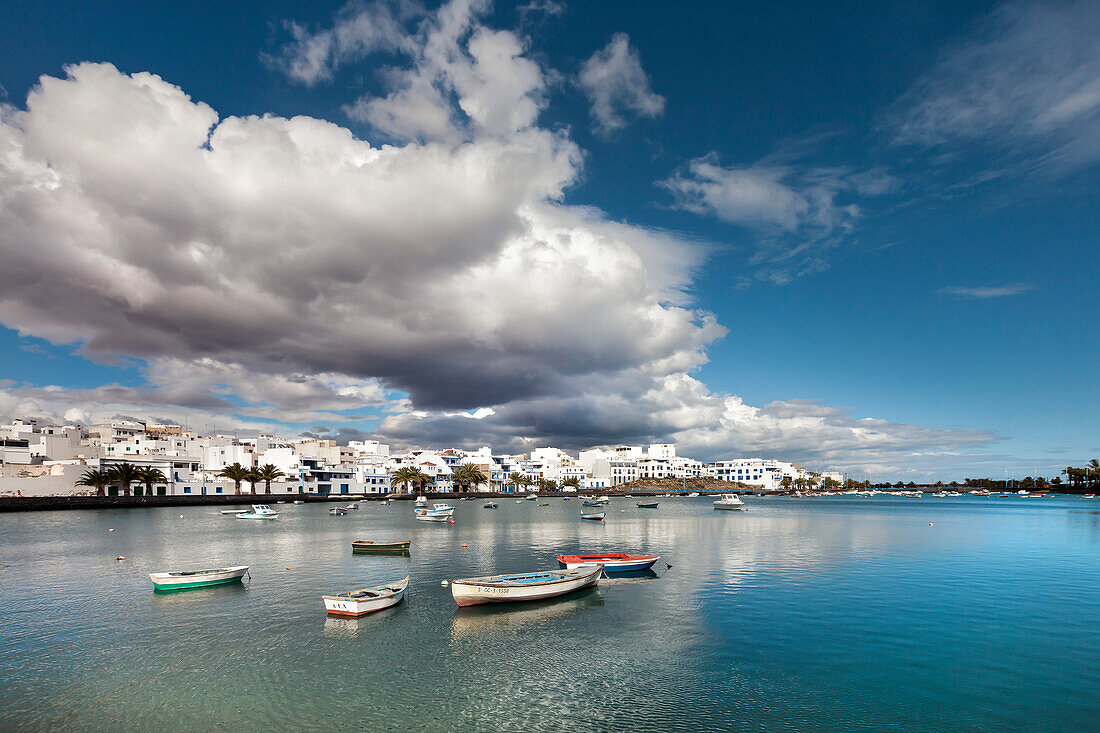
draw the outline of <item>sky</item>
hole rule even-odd
[[[669,441],[696,458],[774,457],[881,481],[1053,475],[1100,453],[1096,281],[1100,227],[1100,5],[1090,2],[599,3],[375,0],[367,3],[6,3],[0,17],[0,416],[85,422],[120,416],[179,422],[200,431],[381,439],[397,446],[492,446],[501,451]]]

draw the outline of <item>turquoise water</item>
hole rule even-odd
[[[550,507],[504,499],[494,512],[476,502],[456,502],[456,525],[415,522],[410,504],[367,504],[343,517],[329,516],[326,505],[282,505],[278,522],[239,521],[207,507],[0,514],[0,729],[7,731],[198,730],[564,730],[1083,731],[1100,729],[1100,589],[1100,501],[1075,498],[749,498],[747,512],[713,512],[708,498],[663,499],[658,510],[637,508],[630,499],[613,499],[604,524],[579,520],[580,502],[550,499]],[[565,599],[511,607],[457,609],[442,579],[552,569],[556,555],[599,551],[650,552],[661,555],[656,577],[618,579]],[[405,604],[358,620],[326,618],[320,596],[399,579],[412,575]],[[154,594],[147,572],[206,567],[218,561],[252,566],[247,583],[171,594]],[[352,539],[412,540],[411,557],[352,555]]]

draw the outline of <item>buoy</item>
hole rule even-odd
[[[450,524],[455,524],[455,521],[452,517],[449,521]]]
[[[442,580],[441,582],[441,586],[447,586],[449,583],[450,582],[446,580]]]
[[[125,557],[123,556],[119,556],[115,559],[118,561],[121,561],[125,559]]]
[[[222,561],[216,561],[216,564],[222,564]]]
[[[464,543],[460,546],[464,549],[466,549],[468,544]]]
[[[932,527],[933,525],[933,523],[929,523],[929,526]]]
[[[179,518],[184,518],[184,515],[180,514],[182,515],[179,515]]]
[[[291,569],[288,567],[285,569],[289,571]]]
[[[112,528],[111,528],[107,530],[109,531],[107,532],[113,532],[116,530]]]

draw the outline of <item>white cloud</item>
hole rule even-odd
[[[579,77],[579,84],[590,100],[592,116],[596,123],[597,130],[604,135],[627,126],[629,114],[645,117],[658,117],[664,112],[665,98],[651,91],[649,78],[642,67],[639,53],[631,46],[627,33],[616,33],[606,47],[596,52],[583,64]]]
[[[1039,169],[1052,174],[1064,174],[1100,161],[1100,43],[1100,4],[1087,0],[1062,3],[1010,2],[1000,7],[979,23],[974,36],[947,49],[936,66],[900,98],[882,122],[896,143],[934,148],[963,148],[977,143],[998,149],[1021,161],[1018,167]]]
[[[410,2],[393,2],[379,1],[364,5],[356,4],[348,5],[338,14],[332,27],[314,32],[292,22],[286,25],[294,40],[283,48],[278,56],[264,56],[265,61],[281,70],[292,80],[308,86],[331,80],[334,71],[342,65],[360,60],[375,52],[395,51],[410,40],[404,24],[419,14],[417,6]]]
[[[943,288],[939,292],[941,293],[976,299],[988,299],[1016,295],[1033,290],[1033,285],[1022,283],[1009,283],[1004,285],[994,286],[959,286]]]
[[[854,172],[844,168],[811,167],[801,163],[789,152],[780,152],[747,167],[724,167],[714,153],[691,161],[686,170],[656,184],[673,194],[677,207],[702,215],[712,215],[724,221],[748,228],[756,235],[756,251],[750,259],[758,278],[783,284],[800,275],[826,269],[825,253],[839,245],[844,236],[850,233],[864,214],[856,199],[892,193],[897,187],[897,180],[881,169]]]

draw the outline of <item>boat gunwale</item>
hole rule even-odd
[[[155,584],[157,579],[170,579],[177,578],[181,579],[188,578],[201,577],[213,574],[230,574],[240,572],[242,575],[249,570],[250,566],[234,566],[221,569],[205,569],[194,571],[186,571],[159,573],[150,573],[149,575]]]

